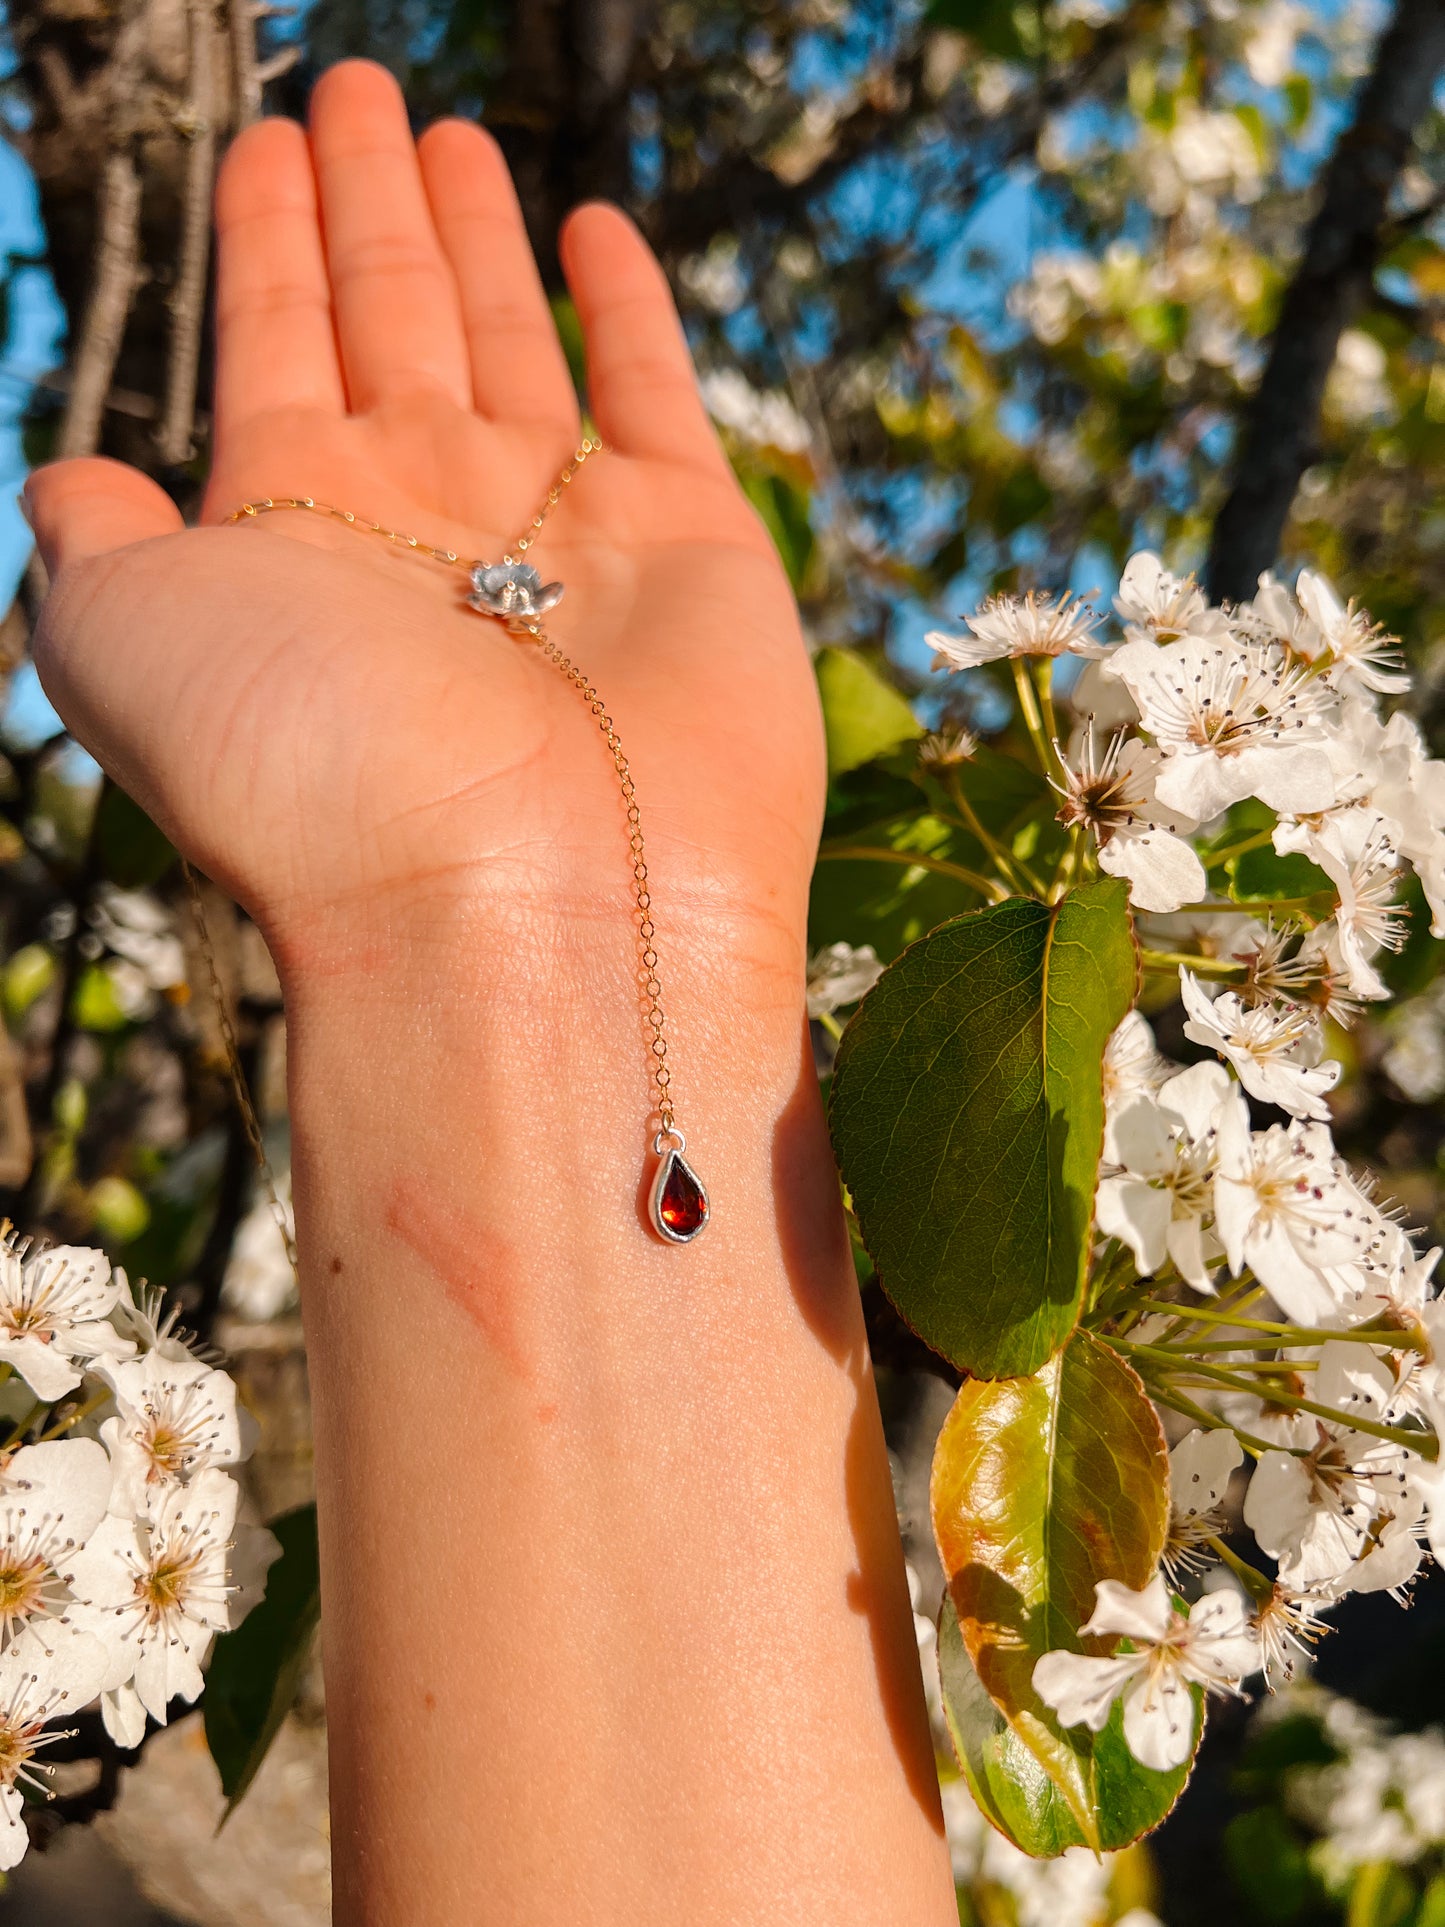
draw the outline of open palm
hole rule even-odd
[[[36,643],[41,677],[70,728],[181,845],[248,905],[286,958],[340,918],[448,899],[499,902],[513,919],[534,904],[586,914],[629,905],[624,825],[613,771],[586,704],[539,652],[465,607],[465,575],[301,511],[183,532],[170,501],[137,472],[97,460],[59,463],[31,479],[32,515],[55,581]],[[332,70],[316,88],[309,134],[287,121],[262,122],[230,149],[218,193],[218,331],[215,455],[203,523],[265,496],[310,495],[470,557],[497,558],[529,519],[581,433],[572,385],[501,156],[485,133],[457,121],[438,124],[414,148],[399,91],[380,69],[356,61]],[[614,209],[593,205],[570,219],[561,250],[586,337],[590,404],[607,446],[569,488],[536,546],[538,566],[567,587],[550,629],[602,690],[634,767],[657,897],[675,917],[760,912],[796,946],[822,794],[821,740],[811,677],[786,581],[711,432],[663,276],[634,228]]]

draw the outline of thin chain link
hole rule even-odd
[[[509,619],[506,625],[515,636],[530,638],[580,695],[597,724],[613,762],[626,815],[640,950],[640,983],[651,1080],[655,1090],[659,1150],[665,1137],[682,1142],[676,1122],[661,984],[640,810],[630,764],[604,700],[588,676],[547,634],[539,618]],[[246,1130],[293,1267],[296,1262],[295,1247],[266,1154],[256,1114],[248,1092],[207,929],[199,886],[188,864],[185,868],[196,924],[219,1015],[231,1079]],[[233,524],[277,510],[311,511],[439,563],[471,571],[482,563],[309,496],[266,497],[243,505],[223,519]],[[503,564],[512,565],[524,559],[562,495],[586,462],[605,447],[598,438],[587,437],[558,474],[527,525],[504,553]]]

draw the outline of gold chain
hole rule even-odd
[[[626,813],[639,938],[643,1013],[659,1124],[657,1148],[667,1139],[683,1144],[675,1119],[662,997],[640,811],[630,764],[607,706],[587,674],[548,636],[539,615],[530,613],[504,618],[512,634],[529,637],[583,698],[601,733],[613,763]],[[189,864],[184,866],[200,941],[220,1019],[230,1075],[247,1134],[294,1267],[295,1249],[266,1154],[254,1106],[249,1096],[207,929],[199,886]],[[310,511],[444,565],[471,570],[484,565],[453,550],[431,545],[414,536],[308,496],[268,497],[243,504],[223,520],[232,524],[282,510]],[[591,456],[604,451],[602,441],[588,436],[562,468],[532,518],[503,555],[503,565],[516,565],[528,553],[566,488]]]

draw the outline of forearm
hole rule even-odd
[[[482,928],[405,965],[390,951],[290,986],[299,1225],[317,1430],[339,1921],[478,1922],[946,1922],[955,1919],[878,1414],[816,1082],[806,1061],[797,974],[774,931],[712,925],[690,945],[674,932],[668,1015],[690,1149],[713,1193],[715,1220],[695,1245],[666,1248],[644,1229],[647,1082],[626,932],[526,925],[499,941]]]

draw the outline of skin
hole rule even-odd
[[[581,434],[575,400],[502,159],[485,132],[444,121],[413,144],[400,94],[380,68],[351,61],[319,82],[308,129],[270,120],[234,143],[219,181],[216,457],[198,530],[145,477],[102,459],[55,464],[31,478],[29,508],[53,584],[35,643],[43,683],[76,737],[261,924],[287,998],[298,1232],[316,1427],[338,1922],[951,1924],[956,1918],[881,1428],[803,1013],[806,890],[822,812],[825,761],[813,680],[787,583],[713,436],[660,268],[620,211],[588,205],[567,221],[561,255],[585,330],[591,409],[607,446],[566,493],[535,553],[568,592],[549,626],[602,689],[634,767],[643,816],[679,1115],[716,1216],[695,1246],[665,1247],[646,1228],[650,1092],[622,811],[611,763],[581,697],[530,647],[464,608],[462,575],[301,512],[217,527],[245,499],[307,493],[471,556],[496,557],[526,521]]]

